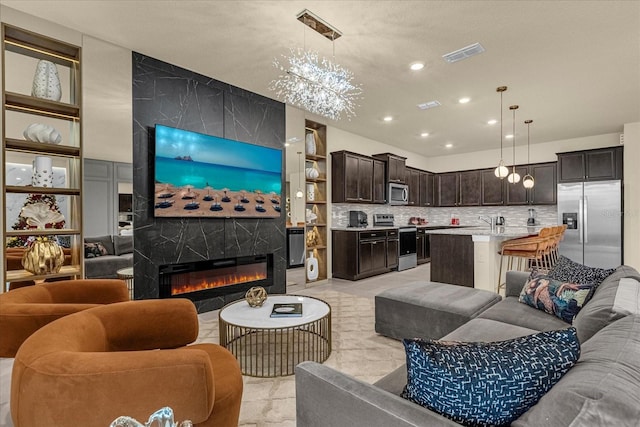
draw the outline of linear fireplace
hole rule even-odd
[[[273,254],[266,255],[248,256],[228,259],[212,260],[164,265],[159,267],[159,298],[170,298],[174,297],[187,298],[196,301],[217,297],[233,293],[245,292],[253,286],[267,287],[273,284]]]

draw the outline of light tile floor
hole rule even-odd
[[[325,300],[332,307],[332,354],[324,364],[367,382],[374,382],[404,363],[404,351],[400,342],[376,334],[374,330],[374,296],[384,290],[415,281],[430,279],[429,263],[413,269],[390,273],[354,282],[338,279],[309,284],[304,284],[304,268],[287,270],[287,293],[313,296]],[[244,391],[239,425],[248,427],[295,426],[295,376],[266,379],[244,376]],[[10,378],[13,359],[0,359],[0,427],[12,427],[9,409]],[[218,311],[199,314],[200,324],[199,342],[218,342]]]

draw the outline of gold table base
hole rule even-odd
[[[323,317],[305,324],[276,328],[250,328],[238,326],[219,318],[220,344],[229,350],[239,360],[242,374],[257,377],[272,377],[292,375],[297,364],[303,361],[315,361],[321,363],[327,359],[331,352],[331,311]]]

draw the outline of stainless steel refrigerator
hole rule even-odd
[[[559,253],[575,261],[592,267],[611,268],[619,266],[622,262],[622,197],[621,180],[613,181],[598,181],[558,184],[558,223],[568,225],[563,241],[560,244]]]

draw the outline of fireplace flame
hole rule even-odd
[[[216,277],[215,279],[211,280],[202,279],[199,283],[177,284],[171,284],[171,296],[176,295],[220,287],[239,284],[248,282],[264,280],[268,277],[266,272],[255,272],[257,273],[245,274],[232,274]]]

